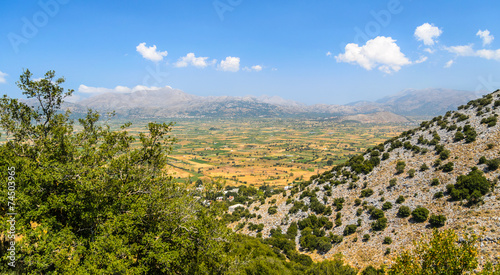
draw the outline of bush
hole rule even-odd
[[[408,172],[409,177],[412,178],[415,176],[415,171],[416,173],[415,169],[410,169]]]
[[[382,210],[385,210],[383,211],[391,209],[393,206],[391,202],[385,202],[382,207]]]
[[[373,195],[374,191],[371,189],[365,189],[361,191],[361,197],[371,197],[369,196]]]
[[[444,196],[443,192],[439,191],[438,193],[437,191],[434,195],[434,198],[437,199],[442,198]]]
[[[404,202],[405,200],[404,196],[400,195],[396,200],[396,203],[400,204]]]
[[[404,251],[396,258],[395,262],[388,271],[388,275],[405,274],[473,274],[473,272],[478,266],[477,256],[478,252],[476,236],[469,236],[462,242],[458,243],[458,237],[453,230],[439,231],[435,229],[432,235],[432,239],[428,241],[423,240],[418,243],[413,251]]]
[[[446,217],[443,215],[431,215],[431,217],[429,219],[429,223],[434,227],[440,227],[444,226],[446,221]]]
[[[376,231],[380,231],[384,230],[387,226],[387,218],[384,217],[382,218],[377,219],[377,221],[373,222],[371,225],[372,230]]]
[[[494,171],[498,169],[500,165],[500,159],[491,159],[493,160],[488,160],[486,163],[487,167],[489,171]]]
[[[394,178],[390,180],[389,183],[390,187],[392,187],[396,186],[397,182],[397,180],[398,179]]]
[[[425,208],[421,207],[417,207],[416,209],[412,211],[411,216],[412,214],[412,219],[417,222],[425,222],[427,219],[430,211]]]
[[[470,204],[474,204],[479,202],[483,196],[487,194],[490,190],[492,186],[491,182],[484,177],[483,172],[477,169],[474,169],[466,175],[462,175],[457,178],[456,184],[447,186],[448,192],[453,200],[461,200],[466,199]]]
[[[435,178],[433,180],[432,178],[431,185],[432,186],[436,186],[440,184],[439,179]]]
[[[276,214],[277,212],[277,206],[272,206],[268,208],[268,214],[271,215]]]
[[[405,162],[403,161],[398,161],[396,165],[396,172],[399,174],[403,173],[406,166]]]
[[[343,232],[344,236],[347,236],[352,234],[356,232],[357,228],[357,225],[353,224],[349,225],[347,225],[344,230]]]
[[[391,244],[392,242],[392,238],[389,237],[385,237],[383,243],[384,244]]]
[[[451,153],[449,150],[444,150],[442,151],[441,151],[440,155],[440,159],[443,160],[444,160],[448,159]]]
[[[429,169],[429,168],[426,163],[423,163],[420,167],[420,171],[425,171]]]
[[[365,242],[369,241],[370,237],[370,235],[368,234],[364,234],[363,237],[362,241],[363,240]]]
[[[453,162],[450,162],[446,163],[446,164],[442,166],[442,171],[445,172],[450,172],[454,170],[454,164]]]
[[[496,125],[498,118],[494,116],[491,116],[487,118],[483,118],[481,121],[482,124],[486,124],[489,126],[487,127],[492,127]]]
[[[375,208],[371,211],[370,215],[371,213],[371,218],[375,219],[379,219],[380,218],[385,217],[385,216],[384,212],[380,209]]]
[[[333,233],[330,237],[331,241],[336,244],[341,243],[343,240],[343,236],[337,235],[333,235]]]
[[[407,206],[401,206],[398,210],[397,216],[403,218],[405,218],[411,215],[411,211],[409,207]]]
[[[384,152],[386,153],[383,153],[382,158],[382,160],[385,160],[389,158],[390,156],[388,152]]]
[[[458,142],[459,141],[463,140],[465,138],[463,133],[461,131],[457,131],[455,134],[454,139],[454,141]]]

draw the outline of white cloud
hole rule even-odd
[[[437,27],[428,23],[424,23],[424,24],[416,28],[414,34],[417,39],[417,40],[422,41],[426,45],[434,45],[435,43],[435,38],[437,38],[442,34],[442,30],[441,30]]]
[[[475,54],[475,53],[472,47],[473,47],[473,44],[468,44],[470,45],[461,45],[457,46],[445,47],[446,50],[459,56],[474,56]]]
[[[273,68],[270,70],[274,71],[278,71],[278,69],[277,68]]]
[[[422,56],[420,59],[415,61],[416,64],[422,63],[426,61],[428,58],[427,56]]]
[[[367,70],[371,70],[378,65],[378,69],[387,73],[396,72],[400,70],[402,66],[411,64],[411,61],[401,52],[399,47],[391,37],[379,36],[369,41],[363,46],[360,46],[354,43],[350,43],[345,46],[345,53],[335,56],[337,62],[344,62],[354,64],[356,63]]]
[[[476,34],[478,36],[482,39],[483,43],[483,46],[491,44],[494,39],[494,36],[490,34],[489,30],[485,30],[483,31],[479,30]]]
[[[7,74],[0,71],[0,83],[6,83],[6,79],[4,78],[8,75]]]
[[[157,49],[156,45],[150,46],[152,47],[147,47],[145,42],[139,44],[136,48],[137,52],[141,54],[143,58],[156,62],[161,61],[164,57],[168,55],[168,51],[162,51],[164,52],[157,51]]]
[[[219,67],[220,70],[224,71],[235,72],[239,71],[240,63],[240,58],[238,57],[233,57],[229,56],[225,58],[227,59],[221,61]]]
[[[453,65],[454,61],[455,60],[450,60],[445,64],[444,68],[449,68]]]
[[[326,56],[331,56],[332,54],[329,50],[326,54]]]
[[[208,58],[209,57],[196,57],[194,53],[189,53],[185,56],[180,58],[174,65],[177,67],[186,67],[190,65],[200,68],[204,68],[208,66],[210,62],[207,62]],[[214,59],[211,64],[216,62]]]
[[[435,52],[435,50],[429,48],[425,48],[424,51],[429,52],[427,53],[431,54]]]
[[[493,59],[499,61],[500,61],[500,49],[495,50],[491,50],[481,49],[483,50],[478,50],[476,53],[477,56],[482,58],[489,59]]]
[[[113,89],[100,87],[91,87],[81,84],[79,87],[78,92],[83,93],[89,94],[110,93],[131,93],[136,91],[147,90],[158,90],[163,88],[161,87],[154,87],[156,86],[149,87],[141,85],[138,85],[132,88],[127,87],[123,86],[117,86]],[[167,88],[172,88],[169,86],[164,86]]]
[[[259,65],[256,65],[249,68],[250,67],[244,67],[243,70],[246,71],[250,72],[251,71],[259,72],[260,71],[264,68],[263,67]]]

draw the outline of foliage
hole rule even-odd
[[[482,197],[488,193],[492,187],[492,183],[484,177],[483,172],[475,168],[470,172],[466,175],[461,175],[457,177],[456,184],[447,186],[448,192],[453,200],[467,200],[471,204],[475,204],[481,201]]]
[[[385,237],[383,241],[383,244],[391,244],[392,242],[392,238],[388,237]]]
[[[367,197],[371,196],[374,192],[373,190],[368,188],[369,189],[363,189],[361,192],[361,197]]]
[[[385,202],[382,206],[382,210],[385,210],[383,211],[391,209],[393,206],[391,202]]]
[[[473,271],[478,265],[477,257],[478,251],[476,246],[477,240],[477,236],[466,236],[464,240],[458,244],[458,237],[453,230],[447,230],[443,231],[433,230],[432,237],[429,241],[422,240],[416,244],[416,248],[412,251],[405,251],[398,255],[394,263],[388,271],[388,275],[405,274],[411,275],[430,274],[466,274]]]
[[[398,174],[399,174],[403,173],[406,166],[406,163],[403,161],[398,161],[396,165],[396,170]]]
[[[174,140],[169,135],[173,124],[148,123],[147,133],[141,133],[136,141],[127,131],[130,122],[113,132],[108,125],[99,121],[100,115],[90,110],[85,117],[78,120],[81,130],[76,131],[68,112],[63,112],[60,108],[65,97],[71,95],[72,90],[65,92],[60,85],[65,82],[63,78],[56,79],[53,71],[47,72],[42,80],[32,80],[32,75],[27,69],[20,78],[18,86],[28,98],[36,101],[35,106],[30,106],[17,100],[4,97],[0,100],[0,125],[6,131],[8,142],[0,147],[0,170],[3,176],[8,166],[13,166],[18,172],[16,195],[18,212],[23,213],[16,221],[16,228],[23,237],[18,243],[17,251],[24,256],[18,259],[16,267],[25,274],[35,273],[40,274],[107,274],[111,273],[150,274],[173,273],[184,274],[209,273],[222,273],[228,270],[231,258],[227,256],[231,243],[231,235],[220,217],[222,208],[216,203],[208,208],[195,199],[191,190],[175,182],[162,171]],[[207,195],[214,194],[222,187],[218,181],[205,188]],[[3,195],[0,203],[5,210],[6,202]],[[6,266],[6,258],[2,256],[2,266]],[[6,224],[2,217],[2,227]]]
[[[372,230],[377,231],[381,231],[387,228],[387,218],[383,217],[378,219],[374,222],[371,225]]]
[[[429,210],[423,207],[418,207],[412,211],[411,216],[412,214],[412,219],[417,222],[423,222],[427,220],[429,214]]]
[[[446,217],[443,215],[431,215],[429,219],[429,223],[434,227],[441,227],[445,225],[446,221]]]
[[[405,200],[404,196],[400,195],[396,200],[395,202],[399,204],[403,203]]]
[[[407,206],[402,206],[400,207],[399,207],[397,215],[398,217],[405,218],[411,215],[411,211],[409,207]]]
[[[352,234],[356,232],[357,228],[357,225],[355,224],[350,224],[345,227],[343,232],[344,236],[347,236]]]

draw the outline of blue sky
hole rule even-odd
[[[340,104],[361,100],[375,100],[408,88],[445,88],[465,90],[490,90],[500,88],[500,25],[498,21],[500,1],[434,1],[412,0],[356,1],[251,0],[115,1],[42,0],[38,1],[1,1],[0,7],[0,93],[15,97],[22,96],[15,83],[24,68],[29,68],[37,78],[50,69],[67,79],[64,87],[75,89],[80,97],[108,91],[115,92],[133,91],[136,86],[158,87],[169,86],[197,95],[257,95],[274,95],[311,104],[317,103]]]

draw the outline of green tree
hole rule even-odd
[[[388,271],[388,275],[405,274],[411,275],[432,274],[466,274],[473,271],[478,265],[477,257],[478,251],[476,246],[477,240],[477,236],[466,236],[462,242],[458,245],[458,237],[453,230],[440,231],[434,230],[431,237],[428,241],[424,239],[416,244],[416,248],[412,251],[404,251],[396,258],[395,262]]]
[[[69,119],[69,112],[60,110],[65,97],[71,95],[72,90],[65,91],[60,85],[64,83],[64,78],[55,78],[55,72],[49,71],[42,80],[33,80],[31,72],[27,70],[21,75],[18,86],[28,98],[36,102],[33,106],[5,96],[0,100],[0,125],[6,133],[7,142],[0,146],[0,172],[3,179],[8,167],[13,166],[18,173],[16,194],[17,212],[22,213],[16,221],[16,228],[23,237],[17,244],[17,251],[22,257],[18,259],[16,269],[23,273],[52,274],[107,274],[111,273],[150,274],[172,273],[185,274],[208,273],[224,273],[231,263],[227,253],[231,247],[232,235],[219,217],[222,209],[216,204],[210,207],[205,207],[195,199],[190,190],[162,172],[174,141],[169,135],[172,124],[148,123],[147,132],[139,134],[136,147],[131,145],[137,140],[127,132],[130,122],[113,132],[107,122],[101,122],[99,114],[90,110],[84,118],[78,120],[81,130],[74,132],[74,122]],[[6,209],[6,196],[1,196],[0,201],[1,208]],[[5,210],[2,210],[2,231],[5,232]],[[5,255],[2,259],[2,266],[7,266]]]

